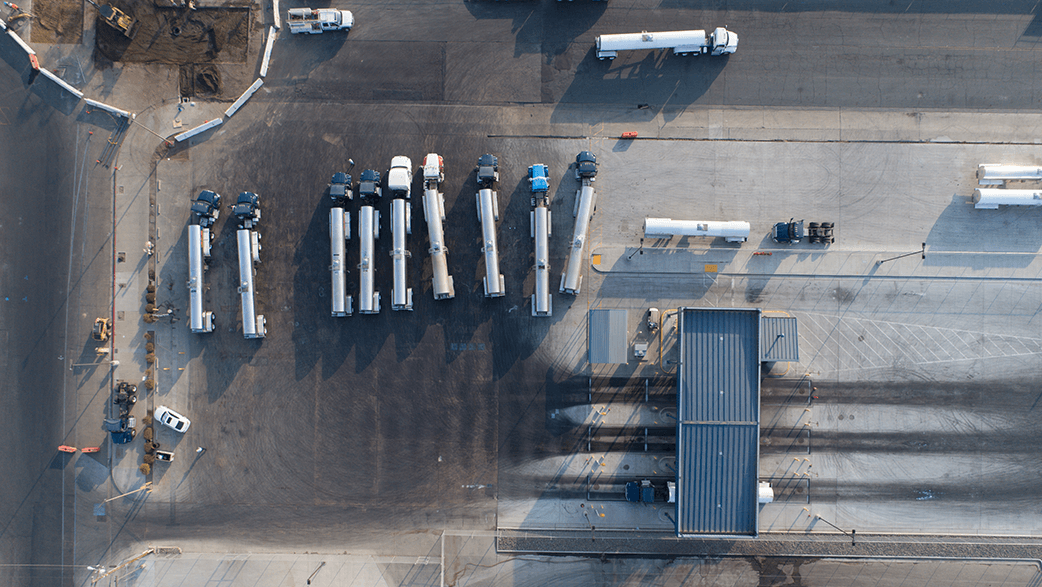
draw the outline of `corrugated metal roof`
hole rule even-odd
[[[596,309],[589,312],[589,337],[588,346],[590,364],[624,364],[628,362],[628,311],[623,309]]]
[[[756,535],[758,520],[757,496],[760,380],[760,311],[756,309],[703,309],[681,308],[679,321],[680,363],[678,370],[678,410],[677,443],[678,465],[677,501],[677,534],[684,536],[710,534]]]
[[[760,361],[765,362],[799,362],[799,341],[796,317],[762,317],[760,328]]]
[[[758,424],[682,423],[678,430],[677,535],[704,535],[708,534],[757,535],[758,495],[758,447],[759,429]]]
[[[759,420],[759,310],[735,309],[682,309],[680,319],[681,363],[678,370],[678,416],[681,421],[751,422]]]

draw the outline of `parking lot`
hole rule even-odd
[[[62,540],[62,520],[77,529],[75,543],[47,558],[113,564],[153,545],[176,547],[187,553],[349,553],[410,559],[380,559],[398,580],[432,584],[450,564],[494,564],[494,531],[672,530],[668,506],[636,507],[617,498],[626,479],[669,477],[673,397],[669,331],[660,343],[639,325],[649,306],[758,307],[798,317],[801,361],[768,373],[761,416],[760,478],[776,482],[778,500],[760,510],[761,533],[829,534],[809,513],[864,534],[902,533],[1036,536],[1040,519],[1030,513],[1037,437],[1030,417],[1042,338],[1035,209],[974,210],[969,202],[977,163],[1037,163],[1037,59],[1031,8],[916,4],[910,14],[856,2],[840,14],[829,7],[731,4],[723,11],[616,1],[590,5],[578,2],[363,2],[351,7],[359,24],[348,36],[279,37],[265,87],[220,129],[168,150],[142,129],[130,134],[114,171],[91,169],[87,181],[55,180],[56,190],[88,198],[62,214],[71,275],[69,304],[54,298],[33,311],[50,320],[69,311],[70,327],[40,340],[67,337],[80,362],[94,362],[94,349],[81,343],[93,319],[112,303],[116,368],[64,368],[72,408],[58,427],[81,445],[97,442],[111,378],[143,378],[146,331],[156,336],[155,391],[141,407],[170,406],[194,422],[186,435],[160,429],[158,440],[177,458],[140,475],[141,447],[133,443],[63,464],[43,449],[19,472],[27,488],[8,497],[39,504],[33,540]],[[336,319],[329,316],[328,181],[336,171],[386,170],[393,155],[407,155],[417,166],[428,151],[445,157],[446,239],[456,299],[434,301],[426,232],[418,196],[414,198],[409,267],[415,310]],[[261,261],[255,278],[258,309],[268,319],[267,339],[242,339],[233,217],[221,214],[203,298],[217,316],[216,332],[195,336],[186,329],[188,207],[200,189],[213,189],[229,200],[245,189],[261,195]],[[200,101],[178,111],[176,72],[140,92],[151,66],[119,65],[121,78],[89,70],[86,85],[138,114],[138,123],[164,136],[219,114],[227,104]],[[597,33],[719,26],[740,31],[740,51],[719,60],[637,52],[603,63],[591,53]],[[574,298],[556,292],[570,239],[576,183],[568,165],[586,148],[598,154],[597,203],[581,294]],[[527,166],[547,163],[552,193],[551,319],[530,316],[533,262]],[[498,249],[508,295],[486,300],[473,166],[486,151],[500,157]],[[587,363],[586,316],[591,307],[629,310],[629,338],[651,341],[649,360],[607,367]],[[641,243],[645,216],[751,222],[753,236],[742,246],[691,238]],[[767,237],[771,224],[792,217],[836,222],[836,244],[781,247]],[[391,293],[389,198],[384,198],[375,283],[386,301]],[[251,36],[247,65],[223,65],[229,100],[250,82],[260,40]],[[140,322],[147,268],[155,267],[158,303],[173,316],[151,325]],[[348,290],[357,297],[358,235],[347,244]],[[98,517],[94,505],[150,480],[151,494],[115,501]],[[719,576],[777,576],[744,560]],[[10,284],[42,263],[24,259],[7,272]],[[78,135],[74,158],[94,158],[96,149]],[[543,576],[535,567],[513,569],[516,583]],[[22,329],[17,313],[1,314],[5,333]],[[29,346],[6,358],[31,370]],[[154,580],[162,558],[130,580]],[[63,480],[78,493],[73,503],[59,487]],[[154,257],[137,251],[156,236]],[[623,131],[639,131],[636,141],[618,140]],[[26,134],[32,120],[6,128]],[[24,504],[10,518],[26,520]]]

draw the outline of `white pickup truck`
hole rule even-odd
[[[296,34],[300,33],[319,34],[326,31],[347,30],[353,28],[354,20],[351,11],[328,8],[313,9],[309,8],[293,8],[288,11],[288,22],[291,33]]]

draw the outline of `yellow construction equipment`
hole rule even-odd
[[[115,29],[121,32],[127,39],[132,39],[136,31],[137,21],[116,7],[107,4],[103,5],[98,4],[95,0],[86,0],[96,7],[100,15],[104,21]]]

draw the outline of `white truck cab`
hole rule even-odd
[[[349,30],[354,26],[354,19],[351,11],[328,8],[313,9],[309,8],[293,8],[288,11],[288,22],[291,33],[296,34],[300,33],[319,34],[326,31]]]

